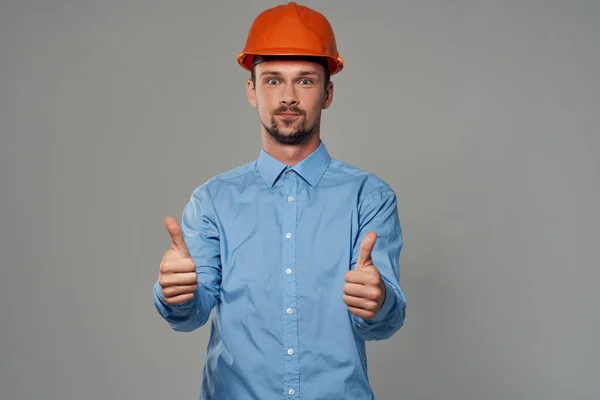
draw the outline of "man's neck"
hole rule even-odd
[[[262,141],[264,150],[274,158],[286,165],[291,166],[295,165],[313,153],[320,146],[320,136],[318,132],[314,133],[306,142],[296,145],[286,145],[277,142],[265,132],[263,132],[263,137]]]

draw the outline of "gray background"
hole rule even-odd
[[[406,325],[390,340],[368,344],[370,375],[378,400],[600,399],[600,303],[595,290],[599,277],[600,135],[599,131],[600,1],[339,1],[306,1],[330,18],[347,68],[333,79],[337,87],[332,107],[324,113],[323,138],[333,156],[379,175],[397,191],[405,244],[401,259],[401,279],[408,301]],[[197,399],[208,334],[206,327],[190,334],[175,333],[159,317],[152,303],[152,286],[169,239],[162,220],[167,214],[179,218],[192,190],[212,176],[256,158],[261,147],[257,114],[244,97],[247,74],[235,62],[254,16],[277,3],[267,1],[51,0],[3,0],[0,4],[0,265],[0,399],[5,400],[44,399]]]

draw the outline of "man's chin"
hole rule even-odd
[[[299,132],[296,130],[279,129],[278,131],[280,135],[280,136],[287,137],[294,137],[299,135]]]
[[[277,124],[277,132],[278,132],[280,136],[291,137],[297,136],[302,133],[301,132],[299,128],[299,126],[295,126],[298,124],[294,124],[291,126],[289,126]]]
[[[306,142],[311,136],[311,134],[307,132],[290,131],[284,132],[279,131],[276,133],[271,132],[271,136],[280,144],[293,145],[298,145]]]
[[[302,121],[291,121],[293,122],[289,122],[277,123],[277,127],[280,132],[293,133],[299,130],[299,127],[303,126],[302,125]]]

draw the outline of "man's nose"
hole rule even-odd
[[[286,90],[285,88],[281,102],[281,103],[288,106],[294,106],[298,105],[299,101],[295,91],[293,87],[293,85],[287,85]]]

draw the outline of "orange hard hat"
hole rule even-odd
[[[339,55],[333,30],[327,19],[320,13],[305,6],[299,5],[294,2],[290,2],[286,5],[279,5],[264,11],[257,16],[250,28],[244,49],[237,56],[238,63],[247,70],[252,70],[254,56],[296,56],[325,57],[331,75],[340,72],[343,67],[343,58]]]

